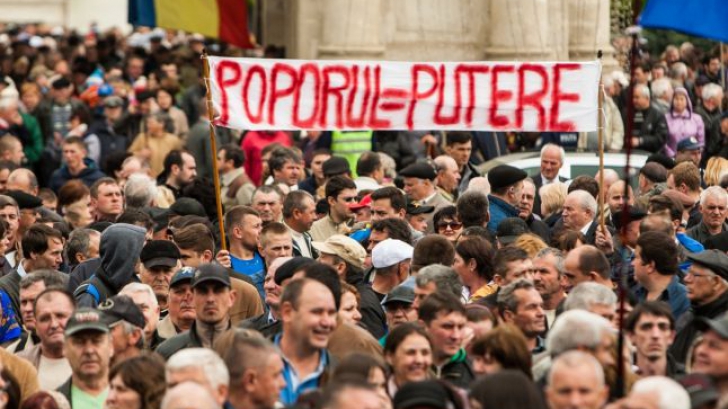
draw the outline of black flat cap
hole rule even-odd
[[[275,283],[280,286],[285,280],[292,278],[295,273],[306,267],[316,262],[312,259],[304,257],[295,257],[283,263],[276,271],[274,278]]]
[[[183,197],[178,199],[170,206],[169,210],[169,214],[172,215],[182,216],[189,215],[194,215],[202,217],[206,217],[205,209],[202,204],[198,201],[194,199],[186,197]]]
[[[508,165],[499,165],[489,171],[487,175],[488,180],[493,190],[499,189],[513,185],[527,178],[528,176],[526,172],[521,169]]]
[[[406,167],[399,172],[399,176],[406,177],[417,178],[421,179],[434,180],[437,176],[435,168],[429,164],[424,162],[417,162]]]
[[[196,287],[201,284],[207,282],[217,282],[231,288],[231,283],[229,275],[226,268],[220,265],[212,263],[206,263],[199,266],[195,272],[192,282],[192,287]]]
[[[676,165],[673,159],[662,154],[657,153],[655,154],[650,154],[646,160],[646,163],[653,162],[659,163],[669,170],[673,169]]]
[[[34,209],[42,206],[42,200],[35,196],[31,195],[19,190],[10,190],[5,193],[5,195],[10,196],[18,203],[19,209]]]
[[[141,328],[145,328],[145,319],[141,310],[134,302],[132,298],[126,295],[116,295],[109,298],[98,306],[97,308],[104,312],[104,319],[107,325],[110,327],[120,321],[125,321],[137,327]]]
[[[411,382],[404,385],[396,392],[393,401],[394,407],[398,409],[421,408],[447,408],[451,400],[447,397],[450,395],[443,384],[435,380],[425,380],[427,381]]]
[[[67,78],[63,77],[61,77],[52,82],[51,87],[52,85],[52,88],[57,90],[62,89],[69,87],[71,83]]]
[[[177,266],[177,263],[181,256],[179,249],[174,243],[168,240],[151,240],[146,243],[140,254],[140,259],[146,268],[150,268],[158,266],[173,267]]]
[[[344,158],[336,156],[332,156],[322,164],[322,170],[325,177],[331,177],[351,172],[350,166],[348,161]]]
[[[633,206],[627,206],[626,210],[624,211],[621,209],[616,212],[612,213],[612,221],[614,225],[617,229],[622,229],[622,222],[624,221],[628,224],[634,221],[638,221],[642,219],[647,216],[647,212],[637,207]]]
[[[715,319],[709,319],[705,317],[697,317],[695,321],[695,328],[699,330],[700,332],[704,332],[708,330],[712,330],[717,333],[720,337],[724,339],[728,339],[728,314],[723,314]]]
[[[406,213],[411,215],[428,214],[434,212],[435,208],[434,206],[420,205],[413,201],[408,197],[407,198]]]
[[[510,217],[502,220],[498,225],[496,234],[499,241],[504,245],[514,242],[520,235],[531,232],[527,224],[523,219],[516,217]]]
[[[413,288],[403,285],[399,285],[388,293],[386,297],[381,303],[385,307],[389,304],[397,302],[402,303],[413,304],[415,296]]]
[[[705,266],[724,279],[728,279],[728,255],[718,250],[705,250],[699,253],[687,253],[686,257],[695,263]]]

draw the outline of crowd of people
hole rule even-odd
[[[341,131],[238,131],[216,127],[217,153],[211,147],[200,56],[205,38],[141,29],[126,37],[117,32],[80,35],[38,25],[4,27],[0,42],[0,230],[0,408],[45,409],[270,409],[274,408],[369,409],[620,409],[728,409],[728,113],[722,112],[721,55],[697,59],[694,47],[668,48],[660,58],[642,61],[630,87],[621,72],[605,74],[606,150],[620,151],[628,145],[650,154],[634,181],[607,167],[595,175],[561,175],[571,149],[594,149],[595,135],[550,133]],[[479,163],[523,149],[540,149],[540,169],[532,175],[506,164],[481,172]],[[207,43],[221,54],[237,55],[235,50]],[[217,193],[211,180],[217,172],[222,188]],[[218,197],[225,211],[221,221],[217,211]]]

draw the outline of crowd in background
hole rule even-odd
[[[219,408],[504,409],[728,408],[728,113],[724,113],[723,56],[688,45],[667,48],[659,57],[642,54],[631,78],[621,71],[604,73],[605,149],[623,153],[629,145],[649,157],[631,181],[610,166],[597,174],[564,176],[571,151],[596,151],[596,133],[554,133],[406,131],[243,131],[214,127],[218,151],[212,151],[200,55],[205,47],[216,55],[242,56],[241,52],[196,35],[140,29],[127,36],[118,31],[79,33],[38,25],[2,27],[0,43],[0,345],[0,408],[151,409]],[[540,166],[532,175],[512,165],[480,166],[494,158],[525,150],[538,151]],[[216,195],[220,197],[225,215],[219,221]],[[218,173],[222,189],[217,193],[211,179]]]

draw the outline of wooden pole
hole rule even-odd
[[[598,199],[599,217],[599,224],[602,232],[605,232],[604,199],[605,192],[604,189],[604,143],[603,145],[604,138],[603,133],[604,125],[603,98],[604,92],[602,79],[600,78],[598,89],[598,140],[599,162],[599,195]],[[600,50],[597,57],[601,60],[601,52]]]
[[[221,188],[218,170],[217,155],[217,147],[213,122],[214,118],[214,114],[210,81],[210,67],[206,50],[203,50],[202,57],[204,62],[203,69],[204,82],[206,87],[206,103],[209,122],[209,126],[211,149],[213,168],[213,179],[215,192],[217,211],[221,245],[222,250],[227,250],[221,196]]]

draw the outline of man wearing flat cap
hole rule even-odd
[[[151,240],[146,243],[141,252],[140,259],[142,266],[139,274],[141,282],[148,285],[153,289],[161,310],[165,311],[163,316],[166,316],[166,311],[168,308],[168,299],[170,288],[170,281],[178,266],[181,255],[179,250],[176,244],[167,240]]]
[[[511,217],[519,217],[519,211],[518,206],[521,201],[523,192],[523,182],[528,176],[526,172],[520,169],[507,165],[499,165],[488,172],[488,180],[491,186],[491,192],[488,196],[490,203],[489,207],[490,217],[487,227],[494,235],[497,231],[498,226],[502,220]]]
[[[708,319],[702,318],[697,320],[695,325],[703,334],[703,341],[696,345],[694,351],[694,360],[691,369],[691,373],[700,374],[709,376],[715,385],[721,401],[724,401],[728,394],[728,356],[724,352],[728,345],[728,314],[723,314],[719,318],[713,319]]]
[[[677,333],[669,352],[678,362],[684,362],[691,345],[699,333],[694,324],[698,319],[714,319],[728,311],[728,255],[717,250],[706,250],[702,252],[687,254],[687,258],[692,261],[692,265],[683,279],[691,305],[690,310],[683,315],[676,328]]]
[[[38,210],[43,204],[41,199],[35,196],[19,190],[9,190],[4,194],[11,197],[17,202],[19,210],[20,216],[18,220],[18,233],[19,237],[22,237],[29,227],[37,221]]]
[[[436,211],[443,207],[451,205],[449,201],[436,190],[435,181],[437,174],[435,168],[431,165],[425,162],[417,162],[402,169],[398,174],[404,178],[404,190],[408,197],[416,204],[422,206],[433,206]],[[428,233],[434,233],[434,228],[432,220],[435,212],[427,215],[428,229]]]

